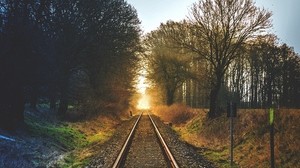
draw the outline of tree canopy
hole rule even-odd
[[[188,18],[179,22],[169,21],[162,23],[158,29],[147,34],[144,41],[147,59],[152,63],[149,67],[150,74],[149,78],[161,84],[167,83],[169,75],[174,80],[169,80],[175,87],[167,86],[168,89],[174,88],[172,92],[174,96],[173,102],[184,103],[193,107],[207,107],[210,109],[208,114],[210,118],[218,117],[226,108],[227,101],[234,101],[241,107],[250,108],[248,107],[256,108],[269,107],[275,104],[279,106],[290,107],[297,107],[299,92],[299,54],[295,53],[292,48],[284,44],[279,44],[279,39],[274,35],[266,32],[271,26],[271,13],[263,9],[257,8],[252,0],[240,0],[235,1],[229,0],[205,0],[194,3],[190,10],[190,14]],[[177,67],[180,71],[181,79],[174,75],[172,77],[168,71],[162,71],[163,67]],[[176,66],[170,66],[171,59],[177,61]],[[172,74],[176,74],[174,69]]]
[[[271,26],[270,21],[271,13],[263,9],[257,8],[254,4],[252,0],[206,0],[202,1],[199,1],[193,4],[190,10],[190,15],[188,19],[178,23],[170,21],[163,25],[162,26],[162,30],[173,40],[177,47],[181,47],[197,54],[199,59],[203,59],[209,63],[212,74],[210,82],[211,89],[210,90],[210,109],[209,116],[212,117],[218,116],[217,104],[218,96],[225,73],[232,62],[240,56],[238,52],[246,42]]]
[[[176,50],[177,49],[170,50],[170,46],[172,45],[172,41],[170,41],[164,32],[160,30],[152,32],[146,36],[143,42],[145,49],[145,53],[144,58],[146,58],[146,63],[148,67],[149,71],[148,78],[157,86],[157,89],[161,89],[164,94],[165,103],[168,105],[172,105],[174,103],[176,91],[182,85],[184,81],[192,76],[188,70],[189,66],[189,58],[184,55],[184,51],[180,49]]]
[[[65,118],[70,105],[79,109],[85,108],[83,115],[99,112],[106,102],[111,101],[120,104],[119,110],[129,107],[129,100],[133,91],[132,84],[135,73],[137,58],[137,53],[140,49],[139,42],[140,30],[138,17],[135,9],[124,0],[90,0],[86,1],[72,0],[3,0],[0,5],[0,18],[1,70],[1,94],[0,107],[1,121],[5,125],[15,125],[21,121],[25,103],[30,103],[33,109],[41,97],[50,102],[50,106],[55,109],[58,103],[58,114]],[[15,117],[16,113],[20,117]]]

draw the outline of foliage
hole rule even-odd
[[[145,50],[145,54],[144,56],[146,64],[148,68],[148,78],[155,86],[159,86],[155,89],[160,89],[164,94],[164,101],[166,105],[171,105],[174,103],[177,89],[182,86],[183,83],[188,79],[192,78],[192,74],[189,70],[190,64],[189,66],[190,55],[186,54],[183,50],[179,49],[170,49],[170,46],[172,46],[172,42],[161,29],[157,30],[147,34],[143,42]]]
[[[101,101],[118,103],[122,104],[122,110],[127,109],[133,90],[132,85],[138,60],[137,53],[140,49],[139,40],[140,32],[138,16],[135,9],[124,0],[90,0],[86,2],[75,0],[30,0],[22,1],[5,0],[0,3],[0,52],[0,78],[3,82],[0,87],[1,91],[1,119],[6,118],[14,125],[23,120],[24,104],[28,102],[35,109],[39,97],[49,100],[51,109],[56,109],[57,102],[59,102],[58,112],[61,117],[68,118],[66,114],[69,105],[81,108],[89,107],[89,113],[93,114],[101,110],[92,108],[94,104]]]
[[[261,36],[257,38],[257,40],[250,45],[250,52],[248,57],[249,61],[249,67],[245,66],[247,69],[248,67],[249,76],[251,76],[251,102],[254,107],[260,104],[264,106],[270,106],[275,103],[281,106],[288,107],[297,107],[298,101],[296,98],[300,94],[297,92],[300,81],[297,79],[300,74],[300,62],[299,55],[296,54],[291,47],[289,47],[285,44],[280,45],[276,44],[277,42],[277,38],[273,36],[269,35],[270,36]]]

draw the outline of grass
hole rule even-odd
[[[29,116],[25,118],[25,123],[26,123],[29,130],[35,135],[47,137],[52,139],[64,148],[68,150],[71,150],[77,148],[86,146],[89,143],[84,134],[66,124],[54,124],[50,122],[44,121],[32,116]]]
[[[83,167],[87,166],[91,159],[97,152],[96,146],[105,142],[112,136],[115,130],[115,125],[116,127],[117,123],[114,119],[104,116],[102,116],[94,120],[71,124],[77,129],[82,132],[85,132],[88,143],[85,147],[74,150],[67,154],[64,158],[64,159],[59,162],[57,167],[70,168],[70,167],[75,168]],[[98,127],[99,129],[100,130],[95,130],[94,127]]]
[[[268,111],[263,109],[240,109],[238,112],[238,116],[234,120],[234,167],[254,167],[261,168],[270,167],[270,146],[269,141],[270,137],[269,132],[269,120]],[[207,119],[207,109],[199,109],[197,110],[186,110],[188,111],[192,111],[193,117],[180,124],[175,124],[173,129],[178,132],[182,139],[186,141],[199,149],[199,152],[214,163],[218,167],[225,168],[230,167],[229,158],[229,119],[224,115],[215,119]],[[299,125],[300,117],[300,109],[280,109],[276,111],[275,118],[275,162],[276,167],[293,168],[299,166],[298,161],[300,158],[300,129]],[[172,116],[168,115],[169,120],[172,120]],[[162,117],[164,114],[160,114]]]
[[[102,115],[92,119],[75,123],[71,123],[70,125],[86,135],[86,139],[89,143],[85,147],[74,150],[69,153],[58,163],[58,167],[70,167],[74,168],[81,167],[85,167],[90,161],[92,157],[96,154],[97,154],[97,146],[107,141],[113,134],[117,125],[118,125],[119,121],[115,118],[111,116]]]
[[[113,135],[113,131],[109,131],[107,132],[100,132],[91,136],[90,135],[87,139],[89,143],[100,143],[105,141],[110,137]]]
[[[229,153],[228,149],[223,149],[225,150],[216,150],[218,151],[212,150],[207,150],[202,153],[206,156],[207,160],[208,159],[214,163],[219,163],[218,167],[223,168],[231,168],[230,161],[228,155],[228,151]],[[233,163],[233,168],[235,168],[239,166],[235,163]]]
[[[73,123],[69,122],[61,122],[44,119],[46,117],[39,117],[33,114],[29,114],[25,116],[25,122],[28,130],[33,136],[46,137],[52,142],[52,144],[62,149],[66,152],[62,158],[55,163],[55,167],[75,167],[73,168],[81,167],[85,167],[90,161],[92,156],[96,154],[95,146],[103,143],[109,139],[113,135],[116,125],[120,122],[115,118],[107,116],[100,116],[89,120],[78,122]]]

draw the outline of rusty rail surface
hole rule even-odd
[[[118,156],[113,165],[113,168],[117,168],[121,167],[121,166],[124,161],[126,157],[125,157],[129,149],[130,142],[132,139],[138,123],[140,119],[143,114],[144,113],[141,113],[135,123],[133,127],[124,144]]]
[[[156,134],[157,135],[162,147],[164,151],[166,156],[167,156],[169,162],[172,168],[179,168],[179,167],[175,159],[167,145],[159,131],[155,123],[150,114],[148,114],[149,117],[152,123],[155,130]]]

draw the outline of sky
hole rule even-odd
[[[281,43],[287,43],[289,46],[294,47],[295,51],[300,54],[300,0],[255,0],[257,6],[265,8],[273,13],[272,19],[273,27],[270,31],[279,37]],[[168,20],[179,21],[187,17],[192,4],[198,0],[127,0],[127,2],[133,6],[137,10],[138,16],[141,21],[141,27],[145,34],[159,27],[160,23],[164,23]]]

